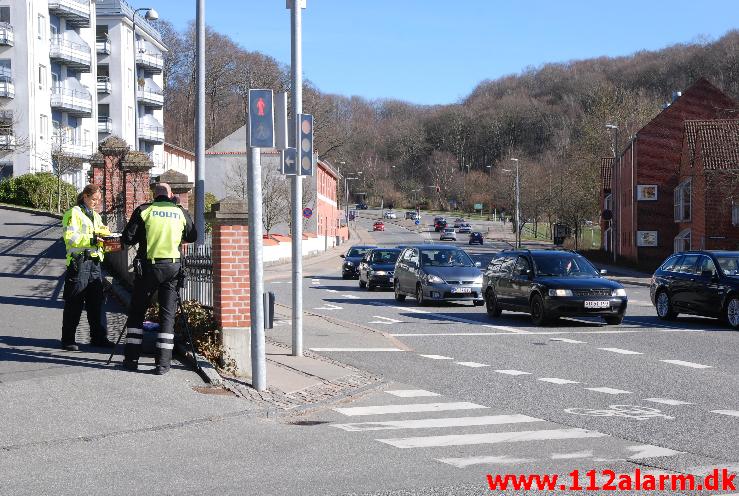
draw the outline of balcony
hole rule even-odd
[[[50,60],[56,61],[83,72],[89,72],[91,68],[92,56],[90,46],[83,42],[71,41],[59,35],[51,36],[50,43]]]
[[[0,46],[14,46],[14,33],[12,25],[6,22],[2,22],[0,25]]]
[[[12,127],[12,126],[0,126],[0,151],[7,151],[15,149],[16,141]]]
[[[92,142],[85,142],[81,140],[73,139],[67,140],[60,142],[57,139],[52,146],[52,153],[60,153],[68,156],[88,159],[92,154]]]
[[[108,76],[97,76],[97,93],[110,94],[112,89],[112,85]]]
[[[96,50],[97,54],[102,55],[111,55],[111,44],[110,40],[106,37],[96,37]]]
[[[98,133],[108,134],[112,134],[112,119],[107,116],[98,116]]]
[[[48,0],[48,7],[50,14],[58,15],[65,18],[68,26],[83,28],[90,28],[90,20],[91,16],[89,0]]]
[[[163,107],[164,99],[162,90],[154,86],[153,87],[147,86],[148,87],[139,88],[136,93],[137,101],[143,103],[145,106],[159,109]]]
[[[61,86],[56,86],[52,88],[51,103],[52,108],[67,112],[73,115],[81,117],[91,117],[93,108],[92,96],[87,90],[73,89]]]
[[[158,74],[162,72],[164,63],[162,54],[154,48],[141,43],[137,43],[136,60],[136,64],[142,66],[149,71]]]
[[[13,99],[15,96],[15,89],[12,80],[0,80],[0,98],[6,98]]]
[[[155,120],[144,121],[139,119],[138,138],[142,140],[160,144],[164,142],[164,128],[161,124],[155,123]]]

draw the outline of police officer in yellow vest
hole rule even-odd
[[[174,333],[174,320],[177,302],[177,279],[181,269],[179,246],[183,241],[194,242],[198,237],[189,213],[175,202],[172,196],[170,186],[165,183],[158,183],[154,191],[155,198],[153,202],[140,205],[133,213],[123,233],[122,242],[127,245],[138,244],[137,258],[141,263],[141,272],[137,275],[134,285],[134,290],[127,322],[127,334],[123,366],[129,370],[137,370],[143,339],[143,320],[152,294],[158,290],[160,328],[156,345],[158,349],[155,373],[161,375],[169,372],[173,347]]]
[[[79,323],[83,307],[86,306],[87,316],[91,332],[91,342],[94,346],[111,347],[115,345],[107,339],[107,324],[103,306],[103,287],[100,264],[104,257],[100,235],[109,234],[108,228],[103,225],[100,215],[95,211],[101,197],[99,185],[88,184],[78,196],[78,203],[64,214],[62,221],[64,242],[66,247],[66,271],[63,297],[65,301],[63,317],[61,346],[68,351],[77,351],[76,330]]]

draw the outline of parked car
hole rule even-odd
[[[454,229],[455,228],[451,228],[447,227],[448,228],[444,228],[441,232],[440,239],[441,241],[448,240],[452,240],[456,241],[457,239],[456,233]]]
[[[458,226],[457,231],[459,233],[470,233],[471,231],[471,225],[468,223],[462,223]]]
[[[348,279],[357,278],[359,274],[358,267],[361,260],[367,252],[376,246],[362,245],[356,245],[349,248],[349,250],[344,254],[339,256],[344,259],[342,266],[342,279]]]
[[[376,248],[367,252],[360,262],[359,267],[359,286],[362,288],[367,288],[371,291],[376,287],[392,287],[395,264],[402,250],[395,248]]]
[[[384,231],[385,229],[384,223],[381,221],[376,221],[373,225],[373,231]]]
[[[407,211],[405,214],[405,219],[416,220],[420,217],[416,211]]]
[[[533,322],[537,325],[544,325],[562,316],[600,316],[610,325],[621,324],[627,307],[627,293],[620,283],[603,277],[605,272],[599,273],[588,260],[575,252],[551,250],[519,250],[502,252],[494,257],[484,272],[483,286],[487,312],[491,317],[498,317],[503,310],[530,313]]]
[[[368,208],[367,204],[366,204],[362,202],[356,204],[356,209],[359,210],[367,210]]]
[[[472,232],[471,234],[470,232],[469,243],[470,245],[478,243],[481,245],[485,244],[484,243],[484,238],[481,232]]]
[[[434,228],[435,232],[439,232],[446,228],[448,223],[444,220],[436,220],[434,224]]]
[[[384,218],[387,219],[397,219],[397,214],[393,211],[386,211],[384,214]]]
[[[650,288],[650,296],[659,317],[664,320],[674,320],[680,313],[721,318],[735,329],[739,329],[739,251],[690,251],[670,256],[654,273]]]
[[[484,304],[482,293],[482,275],[479,262],[473,262],[467,253],[454,246],[429,244],[406,247],[395,265],[394,282],[395,301],[403,302],[408,295],[415,297],[420,306],[433,301],[472,301],[477,307]]]

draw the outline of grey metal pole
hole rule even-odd
[[[618,201],[618,206],[617,210],[619,218],[615,225],[619,228],[621,224],[620,193],[620,182],[617,178],[620,173],[620,164],[619,141],[619,129],[618,127],[615,128],[614,167],[616,170],[613,178],[614,194],[613,198],[614,202],[614,209]],[[619,236],[614,238],[613,262],[616,263],[617,259],[617,245],[620,249],[620,243],[621,237],[619,233]],[[615,212],[613,219],[615,220]]]
[[[302,222],[302,177],[297,174],[292,177],[292,241],[292,356],[303,356],[303,319],[302,242],[303,229]],[[302,42],[301,9],[300,0],[292,0],[291,11],[291,83],[293,95],[292,103],[293,137],[293,146],[298,147],[297,139],[300,134],[298,128],[298,114],[302,113]],[[296,171],[300,172],[300,166]]]
[[[618,152],[619,128],[613,124],[606,124],[606,128],[614,131],[614,141],[613,145],[614,157],[612,170],[611,187],[612,210],[611,227],[611,242],[613,261],[615,264],[617,260],[617,238],[621,238],[617,234],[617,230],[620,223],[620,218],[617,222],[616,216],[617,212],[621,210],[617,207],[618,195],[618,173],[620,169],[619,163],[620,159],[620,155]]]
[[[205,221],[204,217],[205,211],[204,181],[205,157],[205,0],[197,0],[196,14],[197,76],[197,100],[196,123],[196,165],[195,192],[195,225],[198,236],[196,246],[203,246],[205,238]]]
[[[262,192],[260,148],[250,147],[248,157],[248,215],[250,287],[251,348],[252,386],[258,391],[264,391],[266,387],[266,369],[263,296],[264,290],[263,274],[262,225]]]
[[[519,168],[519,164],[516,159],[516,234],[517,248],[521,248],[521,237],[520,214],[520,187]]]
[[[138,102],[137,98],[138,76],[138,72],[136,60],[137,49],[136,44],[136,14],[140,9],[135,9],[132,16],[133,40],[133,75],[134,79],[133,92],[134,100],[133,98],[134,116],[134,150],[138,151],[139,147],[138,132],[138,128],[139,124],[138,119]]]

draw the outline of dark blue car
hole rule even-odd
[[[471,234],[470,232],[469,243],[470,245],[474,244],[478,244],[482,245],[484,244],[484,240],[483,236],[481,232],[472,232]]]
[[[344,259],[342,266],[342,279],[356,279],[359,275],[359,263],[367,252],[376,246],[364,245],[357,245],[351,247],[346,253],[339,256]]]
[[[359,265],[359,286],[363,288],[367,287],[370,291],[378,287],[393,287],[395,265],[401,250],[397,248],[374,248],[366,253]]]

